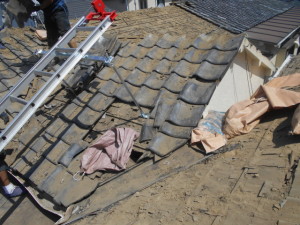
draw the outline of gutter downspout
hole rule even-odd
[[[295,46],[294,45],[294,50],[293,55],[296,56],[297,54],[297,53],[299,46],[299,38],[300,40],[299,36],[294,42]]]
[[[294,56],[290,54],[281,65],[273,76],[268,79],[271,80],[279,76],[280,73],[285,66],[291,61]]]

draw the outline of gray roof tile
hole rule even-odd
[[[44,180],[55,170],[56,170],[56,165],[52,163],[48,160],[46,159],[44,159],[38,163],[40,164],[38,165],[35,165],[35,167],[32,167],[30,171],[28,171],[28,175],[30,180],[35,184],[38,186],[43,183]],[[36,167],[38,166],[38,168]]]
[[[166,53],[168,50],[169,49],[164,49],[157,46],[154,46],[147,54],[146,56],[152,59],[161,60],[164,56],[165,58]]]
[[[160,127],[170,114],[174,105],[175,105],[176,101],[176,99],[162,98],[157,104],[155,108],[152,113],[152,117],[154,118],[154,127]]]
[[[97,93],[96,95],[92,97],[90,101],[88,102],[87,106],[94,110],[95,111],[99,111],[97,112],[104,111],[114,100],[114,98],[110,97],[108,97],[100,93]]]
[[[65,121],[70,122],[72,122],[83,109],[83,107],[76,105],[78,104],[72,103],[70,104],[68,104],[59,116],[61,118]]]
[[[159,38],[159,37],[153,34],[147,34],[147,36],[138,44],[141,46],[148,48],[152,48],[157,42]]]
[[[200,104],[204,105],[208,103],[216,87],[216,86],[215,82],[203,82],[193,79],[189,81],[188,81],[184,87],[183,88],[179,96],[179,98],[188,103],[193,104],[200,105]]]
[[[191,47],[193,48],[190,48],[186,55],[185,54],[184,59],[190,63],[194,63],[198,64],[202,62],[206,57],[206,55],[210,52],[206,50],[201,50]]]
[[[44,155],[48,160],[55,164],[57,164],[61,156],[67,151],[70,146],[61,140],[60,140],[55,144],[53,144],[51,151],[47,154]]]
[[[213,64],[223,65],[227,65],[231,62],[233,58],[237,53],[237,51],[220,51],[213,49],[207,54],[205,60]]]
[[[119,74],[123,79],[124,80],[128,77],[131,72],[132,71],[123,68],[119,68],[118,71]],[[115,82],[121,84],[119,83],[123,83],[122,82],[119,77],[117,73],[116,75],[115,71],[112,76],[111,75],[110,80],[114,81]]]
[[[139,62],[139,59],[135,59],[137,58],[130,56],[126,58],[120,67],[121,67],[127,70],[133,70]],[[117,68],[117,65],[116,66]]]
[[[71,123],[65,121],[60,118],[57,118],[51,125],[47,127],[46,132],[47,133],[54,137],[58,138],[62,137],[62,136],[67,129],[71,126]]]
[[[66,207],[84,198],[89,195],[97,188],[98,184],[99,183],[95,182],[87,177],[83,177],[85,178],[79,182],[75,180],[74,180],[72,176],[68,176],[67,179],[64,177],[65,179],[63,184],[59,183],[61,180],[59,176],[56,180],[56,184],[58,185],[53,184],[54,187],[58,186],[57,187],[56,191],[57,189],[56,195],[53,200]],[[80,195],[77,193],[81,193]]]
[[[178,37],[170,35],[171,34],[166,33],[156,44],[158,47],[168,49],[175,45],[176,45],[176,43],[178,39]]]
[[[94,94],[90,92],[84,91],[82,92],[74,98],[72,102],[77,105],[83,107],[86,105],[93,96]]]
[[[143,85],[144,85],[152,89],[159,90],[163,85],[165,81],[168,76],[166,75],[161,74],[156,72],[152,72],[150,76],[144,81]]]
[[[175,105],[170,114],[167,120],[174,124],[179,126],[192,127],[196,127],[202,115],[203,109],[204,111],[205,106],[203,105],[195,106],[197,105],[188,104],[184,102],[179,100]]]
[[[120,86],[122,87],[116,91],[115,96],[116,97],[122,100],[122,101],[129,102],[133,102],[131,95],[130,95],[127,90],[124,86]],[[126,84],[128,88],[131,92],[134,96],[135,94],[139,89],[139,88],[132,85],[126,82]]]
[[[185,60],[181,60],[175,67],[175,68],[171,71],[176,73],[180,76],[185,77],[191,77],[197,70],[199,66],[199,64],[194,64],[190,63]]]
[[[136,101],[142,106],[152,108],[154,107],[155,101],[159,93],[159,91],[158,90],[154,90],[149,88],[145,86],[142,86],[139,90],[135,95]]]
[[[63,141],[69,144],[77,143],[78,141],[83,139],[87,134],[89,131],[90,130],[83,129],[79,127],[75,124],[72,124],[66,131],[61,138]]]
[[[165,59],[164,59],[162,60],[161,60],[154,70],[155,71],[161,74],[170,74],[172,68],[173,62]]]
[[[187,141],[187,139],[174,138],[172,137],[159,132],[158,132],[156,136],[153,138],[149,144],[149,150],[162,157],[183,146]]]
[[[159,61],[150,59],[151,58],[146,57],[145,58],[141,60],[137,66],[138,69],[146,73],[148,72],[148,73],[153,71],[155,67],[159,64]]]
[[[127,82],[135,86],[141,86],[145,80],[147,78],[148,74],[138,69],[134,69],[132,72],[126,79]]]
[[[187,127],[177,126],[172,124],[168,122],[164,122],[162,126],[161,126],[159,131],[169,136],[176,138],[189,139],[191,135],[191,130],[192,132],[193,127]]]
[[[92,127],[101,117],[104,113],[104,111],[95,111],[92,109],[88,107],[85,107],[81,113],[77,116],[74,122],[81,128],[86,129],[88,129]]]
[[[170,48],[164,57],[166,59],[172,61],[180,61],[186,53],[185,51],[181,51],[183,50],[178,48],[173,47],[171,48]]]
[[[175,73],[172,73],[170,77],[166,80],[163,86],[165,88],[172,92],[177,93],[179,93],[180,92],[187,81],[189,79],[180,76]]]
[[[105,67],[95,76],[102,80],[108,81],[114,73],[113,69],[112,69],[108,67]]]
[[[210,81],[213,81],[221,79],[227,70],[228,65],[215,65],[209,62],[203,61],[200,66],[196,72],[193,74],[198,78]]]
[[[106,82],[104,86],[99,90],[98,91],[103,94],[110,97],[114,96],[115,91],[119,88],[120,85],[117,83],[111,80],[107,81],[109,82]]]

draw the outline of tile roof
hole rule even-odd
[[[297,34],[300,29],[300,7],[295,7],[262,23],[246,31],[248,38],[250,39],[267,42],[274,44],[278,44],[286,39],[287,36],[292,35],[292,37],[296,34]]]
[[[104,67],[84,91],[63,107],[57,117],[52,118],[51,122],[42,130],[32,130],[28,133],[23,133],[19,139],[22,144],[27,147],[22,157],[15,161],[11,167],[31,181],[40,191],[49,194],[58,205],[68,206],[94,191],[96,187],[108,178],[101,178],[105,175],[109,178],[116,175],[103,173],[98,181],[87,177],[82,182],[73,181],[73,175],[79,170],[81,154],[77,155],[68,165],[62,165],[59,160],[70,151],[70,146],[80,141],[82,146],[88,146],[90,135],[98,136],[106,130],[114,126],[131,126],[138,131],[145,130],[145,126],[152,131],[150,136],[144,137],[147,133],[142,131],[141,140],[149,141],[134,144],[143,152],[148,150],[160,156],[165,156],[184,145],[188,140],[191,129],[196,126],[206,105],[213,93],[216,86],[216,82],[220,80],[227,69],[238,50],[243,37],[238,37],[233,39],[215,38],[223,36],[218,32],[207,35],[201,35],[193,40],[189,40],[184,36],[174,36],[167,34],[160,38],[151,34],[139,43],[130,43],[123,45],[113,60],[113,64],[117,65],[127,85],[134,95],[138,103],[144,107],[145,112],[151,113],[151,119],[147,120],[139,117],[139,111],[132,109],[133,101],[121,82],[117,78],[112,68]],[[218,75],[204,79],[199,72],[203,66]],[[80,195],[75,190],[83,187],[87,187]],[[133,78],[138,74],[143,74],[137,81]],[[129,168],[135,165],[135,161],[129,162]],[[175,50],[179,54],[169,54]],[[153,51],[161,52],[153,55]],[[183,65],[179,70],[178,65]]]
[[[290,2],[285,2],[278,0],[270,0],[266,1],[254,0],[250,1],[242,0],[229,0],[225,1],[213,0],[189,0],[187,1],[181,1],[175,4],[187,10],[192,13],[208,20],[221,27],[230,31],[234,33],[241,33],[253,27],[258,24],[263,22],[279,14],[284,12],[289,9],[294,5],[294,1]]]
[[[10,166],[34,187],[59,207],[64,208],[83,199],[87,199],[96,189],[123,174],[128,173],[154,156],[166,157],[172,152],[186,144],[190,136],[190,131],[197,123],[216,86],[227,70],[241,44],[243,37],[230,35],[221,29],[213,31],[215,27],[195,16],[191,15],[196,20],[191,24],[184,16],[189,14],[180,8],[174,6],[161,9],[145,10],[142,16],[140,12],[123,13],[110,29],[105,40],[106,46],[110,46],[109,52],[115,56],[113,62],[144,111],[151,114],[149,119],[141,118],[139,111],[113,69],[99,64],[81,64],[70,73],[75,77],[83,75],[94,78],[75,96],[59,86],[56,91],[16,137],[18,141],[12,141],[8,147],[19,150],[15,154],[16,160],[11,160]],[[141,139],[135,143],[132,155],[125,172],[117,174],[100,172],[84,177],[83,182],[77,182],[72,178],[80,168],[81,150],[87,147],[100,135],[111,127],[130,127],[141,132]],[[37,59],[33,54],[35,50],[41,47],[46,48],[46,44],[38,40],[28,28],[20,34],[19,29],[12,29],[9,37],[0,38],[6,49],[1,49],[0,64],[0,96],[3,96],[14,83],[30,69]],[[37,77],[23,94],[24,98],[33,94],[44,81],[41,77]],[[117,35],[122,42],[117,41],[110,35]],[[10,112],[17,112],[21,108],[10,108]],[[133,23],[136,18],[140,18],[139,23]],[[2,129],[6,126],[1,121],[0,125]],[[81,147],[73,149],[75,143]],[[145,35],[149,30],[155,33]],[[103,51],[98,50],[97,54],[102,55]],[[81,35],[78,39],[85,38]]]

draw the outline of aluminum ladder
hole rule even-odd
[[[64,79],[68,74],[77,64],[82,59],[88,59],[86,54],[109,27],[116,16],[116,12],[105,12],[105,6],[101,0],[95,0],[91,3],[96,11],[89,13],[86,17],[82,17],[53,47],[49,51],[45,52],[43,57],[30,69],[8,93],[0,100],[0,114],[4,112],[10,104],[17,102],[23,105],[21,110],[6,127],[0,134],[0,153],[36,111],[53,91]],[[27,101],[18,97],[33,80],[37,76],[42,76],[48,78],[46,82],[31,99]],[[69,48],[64,48],[71,39],[75,37],[77,31],[87,31],[91,32],[87,38],[75,49]],[[53,73],[43,71],[56,56],[60,56],[61,54],[68,55],[66,61]],[[91,20],[97,20],[101,21],[98,26],[92,27],[84,26]],[[97,60],[107,63],[112,59],[109,57],[104,56],[102,57],[97,57]]]

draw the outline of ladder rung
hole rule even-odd
[[[28,103],[26,100],[13,96],[10,96],[11,102],[17,102],[22,104],[25,105]]]
[[[50,77],[54,74],[50,72],[48,72],[35,70],[34,73],[36,75]]]
[[[88,26],[90,27],[77,27],[76,29],[79,31],[92,31],[97,27],[93,26]]]

